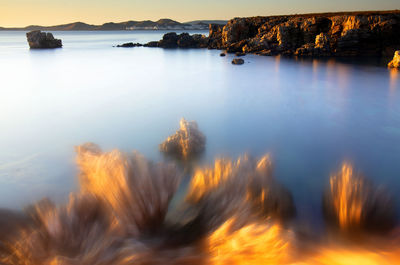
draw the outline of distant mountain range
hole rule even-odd
[[[221,24],[226,24],[228,21],[218,20],[200,20],[182,23],[169,19],[161,19],[155,22],[150,20],[142,21],[129,21],[117,23],[111,22],[100,25],[94,25],[88,24],[81,22],[76,22],[67,24],[52,26],[43,26],[33,25],[21,28],[8,28],[0,27],[0,30],[17,30],[30,31],[35,30],[58,31],[68,31],[72,30],[79,31],[87,31],[106,30],[110,31],[117,30],[208,30],[208,26],[210,23]]]

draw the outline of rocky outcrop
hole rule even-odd
[[[157,42],[152,41],[144,45],[145,47],[149,47],[172,48],[204,48],[208,47],[208,37],[205,36],[200,34],[195,34],[191,35],[187,33],[176,34],[175,32],[171,32],[166,34],[165,34],[161,40]]]
[[[55,39],[52,33],[48,33],[42,32],[39,30],[35,30],[37,31],[33,31],[26,33],[28,43],[31,49],[35,49],[56,48],[61,48],[62,46],[62,41],[59,39]]]
[[[237,52],[254,53],[264,55],[272,55],[279,54],[305,56],[387,56],[400,48],[400,11],[387,11],[383,12],[366,12],[336,13],[301,15],[283,16],[240,18],[231,19],[224,27],[210,24],[209,44],[210,48],[224,49],[228,52]]]
[[[388,67],[395,68],[400,68],[400,51],[396,51],[393,58],[391,62],[389,62]]]
[[[144,44],[130,42],[129,43],[125,43],[120,45],[117,45],[117,47],[129,48],[134,47],[142,47],[143,45]]]
[[[240,58],[236,58],[232,60],[232,64],[239,65],[240,65],[244,64],[244,60]]]
[[[199,154],[203,152],[205,148],[205,143],[206,139],[199,129],[197,123],[194,121],[186,121],[183,117],[180,121],[180,128],[174,135],[170,136],[159,146],[161,151],[166,154],[186,159]]]

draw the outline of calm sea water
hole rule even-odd
[[[256,157],[269,152],[275,161],[275,176],[290,189],[297,205],[299,216],[319,215],[321,195],[331,173],[338,170],[342,161],[348,161],[379,185],[385,185],[399,200],[400,184],[400,73],[377,64],[342,62],[331,60],[299,60],[277,57],[246,56],[244,66],[231,65],[232,55],[220,58],[219,51],[206,49],[168,50],[153,48],[115,48],[111,46],[130,41],[142,43],[160,39],[165,32],[155,31],[132,32],[54,32],[55,37],[63,39],[64,48],[54,50],[29,50],[24,32],[0,32],[0,207],[18,208],[46,196],[62,202],[76,187],[76,169],[73,146],[89,141],[97,143],[106,150],[117,148],[127,151],[135,149],[157,162],[163,159],[158,150],[158,144],[177,129],[181,117],[197,121],[207,138],[207,147],[203,163],[212,162],[214,158],[223,155],[234,158],[246,152]]]

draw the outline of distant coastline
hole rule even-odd
[[[106,31],[129,30],[209,30],[209,24],[216,24],[225,25],[228,21],[220,20],[199,20],[182,23],[169,19],[161,19],[157,21],[144,20],[146,21],[129,21],[117,23],[111,22],[100,25],[95,25],[89,24],[82,22],[77,22],[66,24],[52,26],[48,26],[32,25],[25,27],[14,27],[10,28],[0,27],[0,31],[9,31],[13,30],[18,31],[30,31],[34,30],[53,31]]]

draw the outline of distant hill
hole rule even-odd
[[[34,30],[57,31],[68,31],[72,30],[79,31],[86,31],[105,30],[109,31],[118,30],[208,30],[209,23],[226,24],[226,21],[215,20],[200,20],[191,22],[183,23],[178,22],[170,19],[161,19],[157,21],[152,21],[148,20],[144,21],[129,21],[117,23],[111,22],[100,25],[94,25],[88,24],[81,22],[76,22],[72,23],[53,26],[47,26],[31,25],[26,27],[20,28],[6,28],[0,27],[0,30],[15,30],[30,31]]]
[[[186,22],[184,23],[196,25],[201,24],[208,24],[206,25],[213,24],[218,24],[223,25],[227,24],[228,20],[197,20],[193,21]]]

